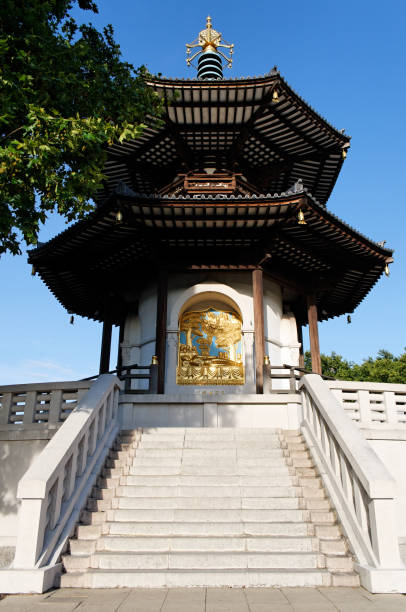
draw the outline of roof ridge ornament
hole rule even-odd
[[[233,59],[234,44],[229,44],[222,38],[222,34],[212,28],[212,18],[208,16],[206,22],[206,29],[200,31],[198,37],[191,43],[186,43],[186,51],[187,55],[186,62],[188,66],[192,65],[192,61],[198,56],[198,78],[206,80],[215,80],[224,78],[223,77],[221,56],[227,63],[227,67],[231,68]],[[222,51],[218,49],[220,48],[229,49],[229,56]],[[200,48],[190,56],[192,49]]]

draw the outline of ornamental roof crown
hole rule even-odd
[[[188,66],[190,66],[192,61],[198,56],[207,52],[217,53],[225,59],[229,68],[232,66],[232,57],[234,48],[234,44],[227,43],[222,37],[221,33],[213,29],[212,24],[212,20],[210,16],[208,16],[206,22],[206,27],[204,30],[200,31],[198,36],[192,43],[186,44],[187,53],[187,57],[186,61]],[[219,50],[219,47],[229,49],[229,56]],[[190,57],[191,50],[199,47],[201,48]]]

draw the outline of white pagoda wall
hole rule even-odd
[[[194,387],[190,385],[176,385],[179,316],[185,309],[192,308],[194,304],[232,307],[236,309],[242,317],[245,381],[245,385],[209,386],[200,387],[214,392],[255,393],[254,325],[252,283],[251,272],[226,272],[222,274],[206,274],[198,272],[194,274],[172,274],[168,280],[168,296],[166,332],[167,343],[165,389],[166,393],[190,393]],[[296,322],[293,313],[283,313],[282,293],[279,285],[264,277],[264,305],[265,351],[273,365],[299,365],[299,344],[297,338]],[[151,281],[150,285],[145,288],[139,301],[138,312],[130,312],[127,317],[122,345],[123,364],[133,364],[148,365],[155,352],[157,293],[157,281]],[[139,382],[138,387],[146,386],[144,382]]]

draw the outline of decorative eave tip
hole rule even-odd
[[[208,16],[206,22],[206,29],[200,31],[198,36],[192,43],[186,44],[186,51],[187,55],[186,62],[189,67],[194,59],[204,53],[215,53],[221,56],[227,63],[227,67],[231,68],[233,59],[232,58],[234,48],[234,44],[229,44],[222,38],[222,34],[212,28],[212,20],[210,16]],[[229,56],[219,50],[220,47],[229,50]],[[191,50],[198,48],[198,50],[191,55]]]

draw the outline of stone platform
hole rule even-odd
[[[60,589],[40,595],[18,595],[8,596],[0,601],[0,611],[19,612],[164,612],[346,612],[403,612],[406,608],[406,596],[397,594],[374,595],[361,588],[249,588],[245,589],[215,588],[203,588],[185,589]]]

